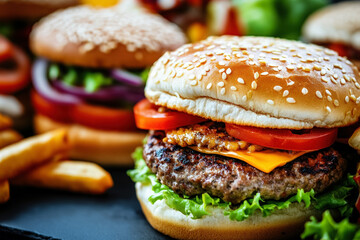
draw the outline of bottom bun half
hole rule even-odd
[[[321,212],[311,207],[305,208],[303,204],[293,203],[287,210],[280,210],[268,217],[263,217],[261,212],[257,212],[245,220],[240,222],[230,220],[229,217],[224,215],[222,210],[218,208],[210,208],[208,209],[211,214],[200,219],[193,219],[189,216],[185,216],[180,212],[173,209],[167,206],[164,200],[158,201],[152,204],[147,199],[154,193],[151,188],[151,185],[145,185],[140,183],[136,183],[136,189],[137,197],[144,213],[151,226],[162,233],[177,239],[217,239],[221,240],[230,239],[253,240],[258,239],[297,239],[304,230],[304,223],[309,220],[310,216],[321,217]]]
[[[34,128],[37,133],[42,133],[59,128],[69,128],[69,135],[68,137],[71,148],[69,155],[70,158],[90,161],[98,163],[102,165],[113,165],[126,166],[133,165],[133,160],[131,156],[137,146],[141,146],[146,134],[141,132],[123,132],[99,130],[75,124],[66,124],[55,121],[43,115],[38,114],[34,118]]]

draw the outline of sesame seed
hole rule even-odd
[[[349,96],[346,96],[345,98],[345,102],[348,103],[349,101]]]
[[[252,89],[256,89],[257,88],[257,84],[254,80],[251,84]]]
[[[284,77],[280,74],[276,74],[275,77],[277,78],[281,78]]]
[[[330,78],[332,83],[337,84],[337,81],[331,76]]]
[[[356,101],[356,99],[355,95],[351,94],[353,95],[350,95],[350,99],[353,101]]]
[[[339,64],[335,64],[333,65],[335,69],[336,68],[342,69],[342,68]]]
[[[241,84],[245,84],[244,80],[242,80],[244,79],[240,77],[236,80]]]
[[[356,104],[359,104],[360,102],[360,98],[359,96],[356,100]]]
[[[227,76],[225,72],[223,72],[222,75],[222,79],[225,80],[227,79]]]
[[[285,97],[289,95],[289,91],[287,90],[286,89],[283,93],[283,97]]]
[[[267,64],[266,60],[259,60],[258,62],[262,65],[266,65]]]
[[[330,113],[331,113],[331,108],[328,106],[326,106],[326,111]]]
[[[229,67],[226,71],[226,75],[227,73],[228,75],[232,73],[230,72],[232,72],[230,68]]]
[[[314,70],[321,71],[322,69],[319,65],[315,64],[314,63],[313,68]]]
[[[219,73],[223,73],[225,70],[225,68],[223,68],[219,70]]]
[[[238,90],[237,89],[235,86],[231,86],[230,89],[234,91]]]
[[[223,95],[225,94],[225,88],[223,88],[220,90],[220,94]]]
[[[286,101],[289,103],[295,103],[296,102],[294,98],[288,97],[290,98],[286,98]]]
[[[275,91],[279,91],[278,92],[282,90],[282,87],[280,86],[274,86],[273,90],[274,89]]]
[[[206,89],[210,89],[212,87],[212,83],[209,83],[206,88]]]
[[[225,83],[224,85],[224,82],[219,82],[217,85],[220,87],[224,87]]]
[[[312,70],[308,67],[303,67],[303,70],[306,72],[310,72]]]
[[[335,99],[333,103],[334,105],[338,107],[339,105],[339,101]]]
[[[245,94],[242,98],[243,101],[247,101],[247,96]]]
[[[288,65],[285,67],[289,70],[294,70],[295,68],[296,67],[292,65]]]
[[[304,89],[303,87],[301,91],[303,95],[306,95],[308,93],[308,89],[304,87]]]
[[[193,80],[197,77],[193,74],[190,74],[189,76],[189,80]]]
[[[200,81],[202,80],[203,75],[199,74],[197,76],[197,80]]]
[[[333,74],[335,75],[331,75],[336,79],[338,79],[338,75],[337,74]]]
[[[208,75],[207,74],[207,73],[204,69],[202,70],[201,70],[200,74],[204,76]]]
[[[272,100],[267,100],[267,103],[271,105],[274,105],[274,101]]]
[[[207,72],[208,72],[212,69],[208,66],[205,66],[204,70]]]
[[[344,85],[346,84],[346,82],[344,78],[343,77],[340,81],[341,84]]]
[[[326,91],[325,89],[326,94],[331,96],[332,95],[330,91],[326,89]]]
[[[330,103],[332,101],[332,97],[331,96],[327,96],[327,99]]]
[[[357,81],[355,84],[356,88],[360,89],[360,85]]]
[[[190,82],[190,85],[194,86],[198,83],[196,82],[198,81],[194,80]]]
[[[256,81],[259,77],[259,74],[260,73],[256,72],[254,74],[254,78]]]
[[[320,73],[322,77],[323,76],[326,74],[326,70],[324,69],[322,69]]]
[[[348,75],[344,75],[345,80],[348,82],[352,81],[351,80],[349,76]]]
[[[322,95],[320,91],[316,91],[316,96],[321,99],[322,99]]]
[[[268,72],[263,72],[259,75],[265,76],[269,74]]]
[[[294,84],[295,82],[291,80],[288,80],[287,82],[287,86],[290,86]]]

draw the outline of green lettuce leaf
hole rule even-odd
[[[360,240],[360,226],[355,224],[350,223],[347,218],[338,223],[335,222],[332,217],[329,210],[326,210],[323,214],[322,221],[318,222],[315,217],[311,217],[310,221],[305,224],[305,229],[301,236],[302,240],[303,239],[310,237],[317,240],[349,240],[353,239]]]
[[[354,207],[355,201],[350,201],[356,199],[350,199],[349,203],[349,197],[351,193],[357,186],[354,180],[352,175],[349,174],[339,182],[323,193],[317,195],[314,205],[315,208],[320,210],[333,209],[338,209],[342,217],[349,217],[352,212]]]
[[[338,209],[342,215],[347,216],[352,211],[354,204],[349,204],[347,198],[356,185],[351,176],[349,175],[330,189],[325,193],[315,196],[314,190],[306,192],[302,189],[298,189],[297,194],[284,200],[262,200],[259,192],[252,198],[246,200],[237,206],[233,206],[230,202],[225,202],[219,198],[213,197],[206,193],[193,197],[185,196],[181,196],[165,185],[161,184],[156,177],[147,166],[142,155],[142,148],[137,148],[133,155],[135,162],[135,169],[126,172],[134,182],[140,182],[144,184],[151,184],[154,194],[150,196],[149,201],[154,204],[156,201],[163,200],[168,206],[181,212],[185,215],[189,215],[195,219],[211,214],[207,206],[215,206],[224,209],[224,215],[228,215],[231,220],[242,221],[248,218],[257,211],[260,211],[264,217],[271,215],[274,211],[287,208],[293,203],[304,203],[306,209],[311,205],[320,210],[331,209]]]

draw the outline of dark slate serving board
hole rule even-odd
[[[150,240],[155,239],[171,239],[154,230],[150,225],[149,225],[144,216],[135,195],[134,184],[126,174],[126,169],[112,168],[109,171],[113,177],[115,185],[107,194],[100,196],[91,196],[43,189],[15,187],[11,188],[11,198],[9,202],[0,206],[0,239],[85,239],[89,240],[94,239],[146,239]]]

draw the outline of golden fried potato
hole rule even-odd
[[[69,147],[67,141],[67,131],[63,129],[52,131],[44,134],[31,137],[23,140],[17,143],[15,143],[0,150],[0,181],[10,179],[34,167],[44,163],[51,160],[57,154],[67,151]]]
[[[0,149],[8,145],[12,144],[21,140],[22,138],[22,136],[17,132],[13,130],[9,129],[1,131],[0,132]]]
[[[6,129],[12,126],[12,120],[8,117],[1,114],[0,115],[0,130]]]
[[[9,182],[7,181],[3,181],[1,182],[0,183],[0,203],[4,203],[8,201],[10,197],[10,195]]]
[[[90,194],[101,194],[114,185],[111,175],[97,164],[93,163],[77,161],[61,161],[59,162],[51,162],[32,170],[23,175],[19,176],[11,181],[12,184],[26,186],[30,186],[50,188],[58,189]]]

